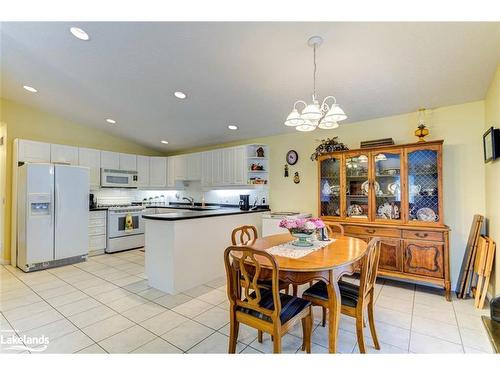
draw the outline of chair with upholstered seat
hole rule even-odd
[[[380,254],[380,238],[373,238],[368,245],[366,253],[361,261],[360,282],[360,286],[344,281],[339,281],[339,286],[341,298],[341,313],[356,318],[356,330],[360,353],[366,353],[364,342],[363,330],[364,322],[364,312],[367,308],[370,329],[375,348],[379,351],[380,347],[375,329],[374,316],[374,289],[377,273]],[[325,326],[326,318],[326,310],[329,306],[327,286],[323,281],[319,281],[309,288],[303,293],[302,298],[309,301],[314,305],[318,305],[323,307],[323,326]]]
[[[229,353],[235,353],[240,323],[245,324],[254,328],[272,335],[274,353],[281,353],[281,338],[296,324],[301,322],[303,331],[303,347],[307,353],[311,353],[312,310],[311,303],[303,299],[279,292],[278,285],[279,268],[275,259],[270,253],[245,246],[233,246],[227,248],[224,253],[224,261],[227,278],[227,290],[229,302],[230,324]],[[269,280],[271,287],[267,288],[262,286],[262,280]]]

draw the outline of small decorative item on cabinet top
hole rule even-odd
[[[321,140],[320,146],[316,147],[316,148],[314,153],[310,157],[312,161],[317,161],[318,157],[324,154],[336,151],[342,151],[349,150],[349,148],[344,144],[340,142],[338,142],[338,137],[333,137],[335,138],[328,138],[325,140]]]
[[[257,148],[256,152],[256,156],[259,157],[265,157],[264,151],[263,147],[258,147],[260,148]]]
[[[419,111],[418,127],[415,131],[414,135],[418,137],[419,138],[419,142],[425,142],[425,136],[429,135],[429,131],[426,127],[425,122],[425,108],[420,108]]]

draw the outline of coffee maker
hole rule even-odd
[[[240,197],[239,206],[240,210],[247,211],[250,209],[249,199],[250,195],[246,194],[244,195],[240,195]]]
[[[96,203],[95,199],[94,194],[90,193],[89,196],[89,209],[97,208],[96,207]]]

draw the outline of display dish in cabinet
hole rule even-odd
[[[445,296],[450,299],[449,246],[449,228],[444,224],[442,186],[442,149],[443,141],[429,141],[429,142],[334,152],[318,158],[319,191],[320,201],[318,207],[321,218],[327,222],[332,221],[343,224],[346,235],[356,237],[368,241],[374,237],[380,237],[382,241],[379,274],[403,280],[425,282],[442,287],[446,291]],[[338,195],[331,194],[331,186],[337,186]],[[328,190],[324,187],[327,181]]]

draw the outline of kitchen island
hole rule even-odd
[[[158,214],[146,214],[142,216],[145,221],[145,270],[150,286],[170,294],[176,294],[225,275],[223,259],[224,250],[231,244],[231,233],[234,228],[243,225],[255,225],[261,234],[262,214],[270,209],[259,209],[251,211],[242,211],[237,208],[220,208],[222,209],[197,211],[183,210]]]

